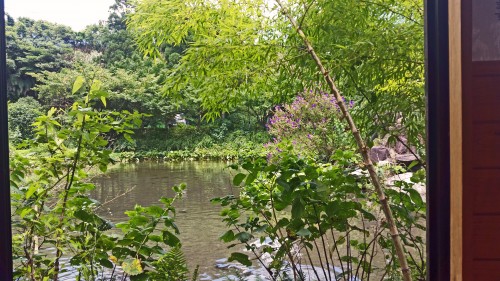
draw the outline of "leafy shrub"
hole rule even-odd
[[[174,223],[175,215],[174,201],[182,196],[185,185],[175,186],[176,198],[161,198],[162,206],[136,206],[133,210],[126,212],[129,220],[115,225],[121,230],[121,236],[107,232],[115,226],[97,214],[100,203],[87,196],[96,187],[87,181],[87,168],[98,167],[103,173],[111,162],[111,151],[108,147],[108,136],[111,131],[131,141],[132,130],[141,124],[141,114],[137,113],[95,110],[95,103],[102,103],[105,107],[107,94],[100,89],[100,83],[95,81],[88,87],[87,98],[82,102],[76,102],[67,110],[52,108],[48,113],[37,118],[34,138],[23,145],[24,151],[13,151],[11,158],[11,177],[12,203],[15,215],[13,219],[13,252],[16,280],[58,280],[63,272],[70,270],[74,271],[76,280],[98,280],[98,276],[107,269],[112,273],[110,279],[129,276],[133,279],[147,280],[148,274],[156,270],[154,262],[163,256],[165,247],[178,248],[181,241],[177,238],[178,230]],[[81,91],[85,82],[84,78],[78,78],[73,87],[73,93]],[[68,256],[68,262],[62,260]]]
[[[270,157],[274,156],[282,150],[284,146],[291,144],[295,153],[305,155],[317,157],[322,160],[329,160],[335,150],[348,147],[351,139],[340,119],[341,116],[337,102],[333,95],[318,91],[306,90],[295,98],[291,104],[286,104],[282,106],[276,106],[274,110],[274,114],[270,119],[267,125],[269,133],[274,137],[273,141],[266,144]],[[354,102],[349,102],[352,108]]]
[[[15,132],[16,135],[15,142],[19,142],[20,140],[29,139],[34,136],[34,128],[33,124],[38,116],[39,116],[43,113],[40,110],[41,106],[40,103],[31,97],[22,97],[15,102],[9,104],[9,128],[11,132]]]
[[[211,200],[225,207],[220,214],[230,228],[220,239],[234,246],[243,245],[245,249],[254,254],[256,259],[267,271],[272,280],[294,277],[292,280],[309,280],[305,275],[314,280],[379,280],[382,275],[398,280],[400,274],[392,241],[384,218],[381,214],[381,207],[367,177],[355,173],[360,161],[351,150],[338,150],[332,155],[333,163],[320,163],[310,158],[299,157],[292,151],[286,150],[281,153],[281,162],[271,163],[262,158],[254,161],[244,161],[239,165],[232,166],[239,172],[234,178],[233,183],[242,187],[239,196],[228,196]],[[426,177],[417,177],[410,183],[398,183],[397,188],[387,191],[402,238],[408,250],[407,254],[412,257],[410,264],[416,280],[425,279],[425,245],[421,231],[425,231],[425,204],[413,185]],[[251,261],[248,255],[240,252],[235,252],[229,258],[249,266]],[[302,271],[306,264],[318,266],[307,272]],[[273,243],[263,243],[269,239]]]

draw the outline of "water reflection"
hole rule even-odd
[[[217,238],[224,232],[225,226],[219,217],[220,207],[212,204],[208,201],[214,197],[224,196],[235,192],[231,185],[231,175],[226,163],[216,162],[183,162],[179,163],[141,163],[121,165],[112,169],[105,175],[94,179],[97,187],[91,196],[101,202],[106,202],[101,211],[104,216],[116,222],[126,218],[125,211],[133,208],[136,203],[145,206],[155,204],[159,205],[158,199],[162,196],[173,196],[172,186],[183,182],[187,184],[187,190],[183,199],[176,204],[178,215],[176,221],[181,233],[180,237],[183,244],[183,250],[192,270],[196,265],[200,265],[200,273],[207,272],[213,272],[214,263],[216,259],[227,257],[231,251]]]

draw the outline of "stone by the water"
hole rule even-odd
[[[391,157],[390,151],[387,147],[381,146],[375,146],[371,148],[369,152],[369,156],[372,162],[376,163],[387,159]]]

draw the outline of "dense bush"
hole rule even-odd
[[[130,151],[134,152],[134,157],[141,159],[145,158],[154,159],[177,160],[201,159],[224,160],[239,158],[248,156],[251,157],[264,155],[264,150],[262,144],[269,140],[268,134],[263,131],[249,131],[237,130],[227,131],[222,122],[215,122],[199,127],[191,125],[179,125],[168,128],[144,128],[136,131],[137,140],[136,145],[132,147],[126,142],[121,142],[118,146],[118,151]],[[217,137],[221,132],[225,133],[223,137]]]
[[[400,273],[393,242],[376,195],[367,177],[356,172],[361,161],[352,150],[337,150],[332,156],[333,163],[322,164],[310,158],[297,156],[291,151],[282,151],[280,163],[271,163],[261,158],[254,161],[244,161],[239,165],[232,166],[239,172],[234,178],[233,183],[242,187],[238,196],[228,196],[212,200],[224,207],[221,214],[230,229],[221,236],[221,240],[233,246],[244,246],[267,271],[271,280],[319,280],[380,280],[383,275],[389,280],[400,280]],[[413,176],[410,182],[397,182],[395,188],[387,191],[392,208],[410,259],[410,264],[415,280],[425,280],[426,273],[425,260],[425,202],[413,186],[425,180],[425,174]],[[251,258],[246,254],[235,252],[229,258],[244,264],[251,265]],[[317,265],[313,269],[306,265]]]
[[[267,125],[269,133],[274,136],[273,141],[264,145],[269,149],[268,158],[278,155],[281,150],[288,146],[292,147],[296,154],[315,157],[319,159],[328,161],[335,150],[346,148],[352,145],[351,137],[345,128],[345,126],[340,118],[341,114],[336,100],[334,96],[320,91],[307,90],[297,96],[292,103],[275,107],[274,114],[270,119]],[[353,105],[352,100],[349,104],[352,109]]]
[[[42,114],[40,110],[41,106],[40,103],[31,97],[24,97],[19,99],[15,102],[9,104],[9,127],[12,132],[16,132],[16,136],[15,139],[10,139],[15,143],[25,139],[31,139],[34,135],[34,128],[33,124],[38,116]]]

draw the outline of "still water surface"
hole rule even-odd
[[[161,196],[174,196],[171,186],[183,183],[187,183],[187,189],[183,199],[176,203],[177,213],[176,223],[181,231],[180,237],[185,255],[192,271],[196,265],[200,265],[200,273],[209,272],[214,272],[215,260],[229,256],[232,251],[217,238],[227,229],[219,216],[221,207],[210,203],[210,199],[236,193],[238,191],[231,186],[232,177],[230,171],[227,167],[228,163],[216,162],[177,162],[175,163],[147,163],[123,164],[113,168],[106,175],[97,177],[93,180],[98,186],[91,196],[101,202],[106,202],[102,209],[102,215],[114,222],[124,221],[127,217],[124,212],[131,209],[137,204],[145,206],[154,204],[161,205],[158,201]]]

